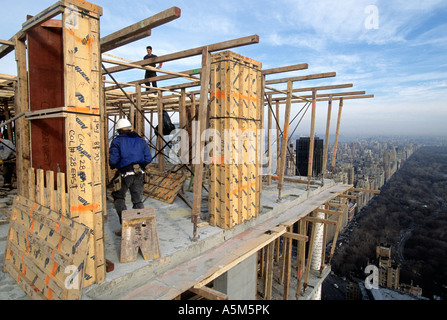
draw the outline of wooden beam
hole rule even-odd
[[[282,235],[285,237],[290,238],[294,240],[307,242],[308,241],[308,237],[309,236],[296,233],[291,232],[287,232]]]
[[[0,39],[0,44],[9,46],[13,46],[14,48],[15,44],[15,43],[11,41],[1,40]]]
[[[128,37],[123,40],[117,42],[112,46],[102,48],[104,47],[101,44],[101,52],[103,53],[110,50],[115,49],[122,46],[145,38],[151,36],[152,31],[150,29],[139,34],[137,34],[133,36]],[[112,47],[111,48],[111,49],[108,48]]]
[[[318,86],[316,87],[298,88],[293,90],[293,92],[300,92],[311,91],[314,89],[318,90],[316,91],[324,90],[341,89],[353,87],[353,84],[341,84],[339,85]]]
[[[208,47],[208,51],[211,53],[212,52],[234,48],[236,47],[259,43],[259,37],[260,36],[256,35],[249,36],[227,41],[213,44],[192,49],[182,51],[175,53],[169,54],[155,58],[147,59],[139,61],[134,62],[133,64],[142,66],[146,66],[150,64],[176,60],[189,57],[196,56],[202,54],[203,47]],[[118,72],[128,70],[131,68],[124,66],[118,66],[120,67],[111,68],[107,70],[111,73]]]
[[[6,74],[0,74],[0,78],[1,80],[16,81],[18,80],[17,76],[10,75]]]
[[[336,197],[344,198],[353,199],[357,199],[357,196],[353,195],[351,195],[341,194]]]
[[[15,46],[12,46],[5,44],[1,46],[0,47],[0,59],[4,57],[11,52],[14,51]],[[11,41],[15,38],[13,38],[9,41],[13,42]]]
[[[317,98],[324,98],[337,97],[354,96],[361,95],[365,95],[366,92],[364,91],[352,91],[350,92],[345,92],[333,93],[321,94],[317,95]],[[310,98],[313,96],[309,95],[305,95],[300,97],[304,98]]]
[[[188,290],[195,294],[196,294],[208,300],[228,300],[228,296],[227,295],[223,293],[205,286],[201,288],[192,288]]]
[[[135,64],[129,63],[113,60],[106,59],[102,59],[102,62],[106,63],[115,64],[123,66],[127,66],[129,67],[147,70],[155,71],[168,74],[173,75],[195,81],[201,80],[199,78],[192,76],[188,74],[183,74],[181,73],[164,70],[149,66],[142,66]]]
[[[324,183],[324,181],[327,169],[327,164],[328,150],[329,140],[330,126],[332,111],[332,96],[329,97],[329,98],[327,114],[326,129],[325,137],[325,141],[323,153],[322,175],[322,183]]]
[[[359,188],[353,188],[349,191],[364,192],[378,194],[380,194],[380,190],[363,189]]]
[[[46,9],[40,13],[27,20],[27,21],[22,24],[22,30],[18,33],[19,37],[19,39],[23,39],[26,35],[26,32],[38,25],[50,19],[59,14],[64,12],[65,8],[65,6],[64,1],[58,1],[50,7]]]
[[[152,29],[161,25],[165,24],[178,18],[181,16],[181,9],[177,7],[172,7],[153,16],[131,25],[102,38],[101,38],[100,42],[101,46],[101,52],[106,52],[116,48],[124,44],[130,43],[132,41],[126,41],[126,39],[137,39]]]
[[[336,225],[337,223],[337,222],[332,220],[324,219],[313,217],[304,217],[303,220],[315,223],[320,223]]]
[[[328,73],[313,74],[311,75],[294,77],[278,79],[266,81],[266,85],[276,84],[281,83],[292,81],[292,82],[309,80],[327,78],[336,76],[336,72],[330,72]]]
[[[343,98],[341,98],[339,102],[339,108],[337,122],[335,140],[333,150],[332,160],[331,167],[331,173],[333,174],[334,172],[336,160],[337,149],[338,145],[339,133],[340,129],[341,119],[343,104]]]
[[[194,183],[193,202],[192,215],[191,219],[194,225],[193,228],[193,240],[197,240],[197,224],[200,218],[201,199],[202,189],[203,167],[202,155],[199,153],[203,150],[204,142],[201,138],[202,134],[206,129],[208,96],[210,82],[211,54],[206,46],[202,51],[202,62],[201,85],[201,98],[199,104],[199,131],[197,135],[199,140],[194,142],[199,148],[199,152],[195,154],[195,157],[198,153],[198,159],[196,158],[196,164],[194,164]]]
[[[326,209],[316,209],[315,212],[320,212],[330,214],[341,215],[345,212],[342,211],[339,211]]]
[[[287,90],[287,101],[285,113],[284,126],[283,134],[282,136],[280,161],[278,169],[279,176],[278,187],[278,200],[281,200],[281,193],[284,180],[286,161],[286,156],[288,140],[289,128],[289,124],[291,105],[292,96],[293,82],[289,80]]]
[[[372,95],[366,95],[348,96],[332,97],[333,102],[334,101],[337,100],[339,101],[343,99],[344,100],[350,100],[363,99],[374,98],[374,95],[370,94]],[[274,98],[274,102],[275,101],[279,103],[284,104],[287,102],[285,102],[286,98]],[[330,98],[329,97],[327,98],[317,98],[316,101],[318,102],[322,102],[329,101]],[[302,98],[299,100],[293,100],[292,103],[303,103],[308,101],[302,99]]]
[[[333,97],[333,100],[348,100],[363,99],[374,98],[374,95],[370,94],[372,95],[367,95],[351,96]],[[327,101],[330,99],[328,98],[320,98],[316,100],[319,102],[323,101]]]
[[[283,90],[282,90],[267,86],[265,86],[266,89],[273,90],[265,93],[268,94],[270,98],[271,97],[273,93],[272,91],[277,92],[275,93],[280,93],[288,95],[287,94],[287,92]],[[311,102],[305,98],[306,97],[294,95],[292,93],[292,99],[299,99],[307,102]]]
[[[299,64],[282,67],[268,69],[262,70],[262,74],[264,75],[268,75],[273,74],[287,72],[293,71],[297,71],[301,70],[308,69],[308,64],[306,63],[302,63],[304,64]]]
[[[313,162],[314,156],[315,132],[316,110],[316,94],[317,90],[314,89],[312,93],[312,101],[311,122],[311,128],[310,137],[309,154],[308,167],[307,178],[309,182],[308,183],[307,189],[308,191],[310,187],[310,183],[312,176]]]

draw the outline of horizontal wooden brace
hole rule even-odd
[[[282,235],[285,237],[290,238],[295,240],[307,242],[308,240],[308,236],[300,234],[289,232],[287,232]]]
[[[344,209],[348,207],[346,204],[334,203],[329,202],[327,203],[326,204],[331,207],[335,207]]]
[[[252,35],[250,36],[244,37],[236,39],[213,44],[182,51],[157,57],[134,62],[133,64],[142,66],[146,66],[155,63],[160,63],[168,61],[171,61],[194,56],[201,55],[204,47],[207,47],[210,53],[217,51],[224,50],[251,44],[259,43],[259,35]],[[122,66],[112,68],[108,69],[109,73],[113,73],[128,70],[132,67]]]
[[[131,25],[118,31],[106,36],[100,40],[101,48],[101,52],[109,51],[129,42],[125,39],[131,39],[142,35],[146,36],[144,33],[154,28],[174,20],[180,17],[181,13],[181,9],[177,7],[172,7],[153,16]]]
[[[266,81],[265,84],[268,85],[274,84],[283,83],[291,81],[293,82],[297,81],[301,81],[326,78],[334,77],[336,76],[336,72],[329,72],[327,73],[313,74],[311,75],[294,77],[278,79]]]
[[[308,64],[306,63],[302,63],[304,64],[299,64],[282,67],[268,69],[262,70],[262,74],[264,75],[268,75],[273,74],[287,72],[293,71],[297,71],[301,70],[308,69]]]
[[[102,62],[106,63],[115,64],[123,66],[127,66],[129,67],[147,70],[161,72],[159,73],[164,73],[188,79],[189,80],[197,81],[201,79],[198,78],[188,74],[184,74],[176,72],[173,72],[161,69],[158,69],[154,67],[148,66],[141,66],[137,64],[128,63],[119,61],[106,59],[102,59]]]
[[[363,189],[359,188],[353,188],[349,191],[362,192],[371,193],[380,194],[380,190]]]
[[[95,116],[99,116],[99,114],[87,112],[77,111],[73,111],[78,109],[76,107],[70,108],[64,107],[60,107],[58,108],[46,109],[33,111],[29,112],[25,112],[25,119],[30,120],[44,119],[48,118],[67,117],[68,114],[79,114]]]
[[[337,197],[344,198],[353,199],[357,199],[357,196],[353,195],[352,195],[341,194],[337,195]]]
[[[0,40],[0,44],[6,45],[9,46],[15,46],[15,43],[12,41]]]
[[[188,290],[195,294],[196,294],[208,300],[228,300],[228,296],[227,295],[223,293],[208,287],[204,286],[205,287],[197,288],[192,288]]]
[[[292,92],[303,92],[317,90],[317,91],[324,90],[340,89],[349,88],[353,87],[353,84],[338,84],[340,85],[335,85],[319,86],[313,87],[301,88],[293,89]]]
[[[336,225],[337,223],[336,221],[328,220],[329,219],[324,219],[313,217],[304,217],[306,218],[302,218],[306,221],[317,223],[322,223]]]
[[[343,211],[328,210],[326,209],[317,209],[313,212],[317,212],[331,214],[340,215],[344,213]]]

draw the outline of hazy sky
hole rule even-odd
[[[447,135],[447,0],[406,1],[396,0],[345,0],[341,1],[319,0],[312,1],[296,0],[265,1],[261,0],[236,0],[216,1],[192,0],[136,1],[98,0],[92,2],[103,7],[103,15],[101,19],[101,37],[176,5],[182,11],[179,19],[152,30],[152,36],[110,52],[115,55],[134,61],[143,59],[146,45],[153,45],[154,54],[162,55],[255,34],[260,36],[260,44],[236,48],[231,50],[261,62],[264,69],[303,63],[309,63],[309,69],[281,75],[281,77],[303,75],[325,72],[336,72],[338,77],[295,83],[294,88],[322,85],[353,83],[354,87],[337,91],[363,91],[375,95],[375,99],[345,100],[341,125],[342,134],[371,135]],[[0,23],[0,39],[9,40],[21,27],[27,14],[36,15],[56,2],[51,0],[19,0],[1,3],[3,14]],[[200,57],[164,63],[163,69],[181,71],[200,67]],[[317,107],[318,122],[315,133],[324,137],[327,106],[327,102],[318,102]],[[0,60],[0,73],[16,74],[13,53]],[[116,74],[119,81],[143,79],[144,71],[129,71]],[[296,130],[296,134],[309,135],[310,110]],[[333,107],[331,133],[335,132],[338,102]],[[302,105],[295,105],[292,110],[292,117],[297,113]]]

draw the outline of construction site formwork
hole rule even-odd
[[[364,92],[317,94],[317,91],[351,87],[347,85],[294,88],[296,82],[334,77],[336,73],[331,73],[267,80],[267,76],[307,69],[305,64],[262,70],[262,64],[228,50],[240,46],[258,43],[259,37],[254,35],[135,62],[105,59],[106,52],[150,35],[150,29],[180,17],[181,9],[174,7],[103,38],[99,36],[99,20],[103,9],[84,1],[59,1],[58,3],[27,21],[17,35],[0,48],[0,58],[15,49],[19,75],[5,80],[15,88],[16,107],[2,127],[14,121],[17,152],[17,198],[12,206],[11,225],[6,245],[4,270],[14,265],[17,269],[11,275],[30,292],[31,277],[40,278],[39,298],[54,299],[53,288],[59,293],[58,298],[82,299],[180,299],[187,293],[211,299],[226,299],[229,295],[212,289],[214,280],[250,257],[256,254],[256,273],[265,282],[259,299],[272,299],[272,275],[274,263],[281,266],[280,284],[284,287],[284,298],[288,299],[291,280],[292,240],[298,242],[296,299],[308,298],[314,283],[320,283],[328,271],[335,246],[332,247],[328,265],[323,257],[315,271],[310,268],[315,243],[321,246],[324,241],[315,241],[315,230],[335,225],[335,243],[345,209],[332,203],[334,199],[355,198],[355,190],[349,185],[338,185],[326,177],[327,170],[319,177],[294,178],[285,176],[290,124],[292,104],[312,105],[312,137],[314,133],[316,104],[320,101],[329,101],[326,133],[328,137],[332,101],[340,99],[337,137],[343,99],[366,98]],[[148,167],[145,206],[154,209],[161,254],[160,258],[126,263],[119,262],[120,238],[114,237],[112,228],[119,228],[112,202],[106,201],[107,187],[115,172],[106,169],[109,133],[117,119],[126,116],[155,152],[155,163]],[[85,267],[77,269],[85,276],[76,294],[68,296],[61,286],[54,286],[62,269],[54,259],[52,271],[41,269],[37,260],[30,269],[37,271],[23,278],[17,270],[27,265],[23,258],[10,265],[14,227],[25,230],[21,254],[30,258],[26,245],[33,230],[42,211],[50,216],[37,222],[48,226],[47,232],[58,234],[62,222],[83,225],[89,236]],[[231,147],[242,163],[229,164],[224,144],[215,144],[209,155],[212,160],[208,165],[201,157],[175,165],[167,163],[166,141],[162,133],[162,113],[165,109],[179,114],[179,124],[191,137],[194,121],[201,120],[197,131],[200,137],[208,128],[220,132],[230,129]],[[33,88],[39,79],[39,64],[32,53],[32,34],[40,30],[54,39],[50,41],[60,52],[44,79],[53,76],[56,100],[45,101],[45,93]],[[151,70],[150,64],[196,56],[202,55],[201,68],[181,72],[156,69],[164,75],[122,84],[117,79],[116,73],[133,68]],[[145,82],[179,79],[180,84],[149,89],[153,91],[143,92]],[[272,133],[276,129],[278,170],[272,172]],[[17,220],[21,203],[29,203],[29,218],[19,226]],[[267,173],[262,175],[258,156],[267,153]],[[260,142],[259,130],[268,132],[266,151]],[[60,249],[40,239],[36,246]],[[211,141],[199,141],[200,150],[212,146]],[[39,168],[36,181],[31,174],[45,161],[49,164]],[[286,104],[284,117],[280,117],[279,104]],[[287,84],[287,91],[274,88],[275,84]],[[158,123],[157,143],[152,143],[156,128],[154,122]],[[38,106],[33,106],[34,99],[42,99]],[[311,91],[311,96],[301,96],[303,91]],[[30,66],[26,66],[26,59],[31,53]],[[62,15],[62,20],[52,20],[56,15]],[[231,133],[241,131],[241,139]],[[216,150],[224,151],[223,156],[217,156]],[[264,127],[264,110],[268,117]],[[106,68],[104,63],[116,64]]]
[[[209,128],[217,134],[209,145],[214,146],[209,167],[209,216],[209,221],[211,225],[229,229],[258,215],[262,182],[259,157],[261,140],[260,133],[262,129],[262,108],[259,102],[262,101],[262,64],[229,51],[212,55],[211,72],[209,119]]]

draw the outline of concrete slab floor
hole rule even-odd
[[[207,225],[198,229],[198,241],[190,241],[193,234],[193,225],[190,220],[191,210],[182,199],[178,196],[172,205],[150,198],[145,201],[145,208],[155,208],[156,218],[161,254],[161,258],[154,260],[144,260],[140,252],[136,261],[129,263],[119,263],[121,244],[120,238],[113,233],[120,228],[119,221],[111,201],[107,200],[107,219],[104,224],[105,244],[105,257],[114,264],[114,270],[106,274],[106,280],[100,284],[96,284],[84,289],[82,299],[86,300],[95,299],[116,299],[130,289],[169,270],[178,265],[187,261],[239,233],[285,210],[299,199],[303,201],[314,193],[318,193],[330,186],[334,185],[333,180],[325,180],[324,186],[314,185],[307,191],[307,185],[285,181],[282,193],[282,200],[278,203],[278,193],[276,180],[269,187],[264,183],[261,200],[261,211],[259,217],[229,230],[225,230]],[[8,274],[0,272],[0,300],[17,299],[27,299],[25,294]],[[0,228],[0,268],[2,268],[9,224],[2,224]],[[207,200],[202,200],[202,215],[208,215]],[[186,196],[192,204],[193,194],[187,191]],[[129,195],[126,201],[128,209],[132,208]],[[206,192],[203,192],[202,197],[206,197]]]

